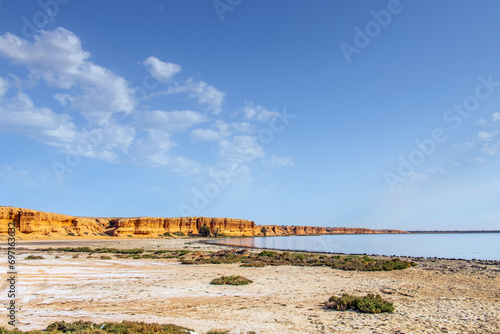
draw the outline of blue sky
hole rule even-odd
[[[366,227],[408,229],[500,229],[500,46],[498,42],[500,2],[484,1],[479,4],[468,1],[228,1],[79,1],[75,0],[0,1],[0,204],[75,215],[98,216],[178,216],[195,215],[251,219],[260,224]]]

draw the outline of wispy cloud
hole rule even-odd
[[[43,79],[48,85],[67,90],[72,89],[71,93],[68,93],[64,101],[75,109],[81,110],[84,116],[98,124],[106,123],[112,114],[118,112],[129,113],[133,111],[136,103],[133,97],[133,91],[129,86],[126,80],[109,70],[90,61],[90,53],[83,50],[80,39],[71,32],[63,28],[58,28],[52,31],[40,30],[33,43],[8,33],[0,36],[0,55],[10,59],[14,64],[26,66],[30,73],[30,79],[35,80]]]
[[[279,116],[279,112],[269,110],[259,105],[255,105],[252,101],[245,101],[245,105],[242,109],[242,112],[245,118],[249,120],[251,119],[256,120],[263,122],[268,122],[275,119]]]
[[[91,54],[82,47],[81,40],[69,30],[58,28],[51,31],[40,30],[32,42],[8,33],[0,34],[0,55],[12,63],[12,70],[20,68],[19,74],[28,73],[25,78],[9,73],[9,77],[0,77],[0,130],[27,136],[41,143],[58,148],[60,152],[113,162],[132,163],[161,168],[184,175],[194,176],[208,173],[210,169],[230,161],[238,163],[243,176],[251,174],[248,164],[258,159],[265,159],[267,152],[258,135],[265,122],[276,120],[281,114],[245,100],[244,106],[239,109],[239,115],[229,115],[222,113],[226,93],[203,81],[192,78],[177,79],[181,70],[181,65],[163,61],[153,56],[147,57],[142,64],[151,77],[155,79],[158,91],[150,94],[147,103],[159,96],[179,94],[188,95],[190,107],[180,110],[169,110],[168,106],[151,110],[145,101],[138,101],[133,98],[135,90],[125,78],[104,67],[93,62]],[[213,155],[204,163],[199,162],[187,145],[200,145],[199,141],[212,146],[209,151]],[[273,154],[267,161],[272,166],[293,166],[292,158]],[[52,97],[52,101],[42,98],[33,91],[34,87]],[[190,142],[185,140],[186,136],[191,138]],[[99,140],[90,140],[94,136]]]
[[[199,105],[207,108],[215,114],[219,114],[222,112],[222,108],[224,101],[226,93],[219,90],[203,81],[197,81],[192,78],[190,78],[183,83],[178,84],[169,88],[165,91],[158,94],[172,94],[185,93],[191,98],[195,99]]]
[[[166,82],[170,80],[173,76],[181,71],[181,67],[178,65],[173,63],[160,61],[157,57],[149,56],[143,63],[143,64],[151,75],[155,79],[162,82]]]
[[[268,158],[265,162],[270,165],[273,166],[293,166],[294,164],[292,157],[286,156],[279,156],[275,154],[273,154],[269,160]]]
[[[494,137],[498,136],[498,132],[497,131],[491,132],[482,131],[478,133],[478,138],[479,138],[483,140],[492,140]]]

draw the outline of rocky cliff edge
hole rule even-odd
[[[326,227],[264,225],[260,226],[249,220],[226,218],[193,217],[163,218],[140,217],[136,218],[109,218],[79,217],[20,208],[0,206],[0,233],[7,234],[9,227],[15,226],[16,231],[26,234],[42,236],[82,236],[96,237],[103,236],[139,236],[156,237],[181,232],[186,235],[198,234],[201,227],[205,224],[210,228],[211,232],[232,236],[253,236],[308,235],[331,234],[360,234],[383,233],[405,233],[404,231],[392,230],[373,230],[361,228]]]

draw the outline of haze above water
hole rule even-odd
[[[224,239],[216,242],[235,245],[288,250],[356,254],[368,254],[425,257],[455,258],[466,259],[500,260],[500,233],[465,233],[461,234],[404,234],[370,235],[333,235],[311,236],[269,237],[241,238]]]

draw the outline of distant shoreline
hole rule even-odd
[[[434,230],[432,231],[407,231],[408,233],[413,234],[463,234],[482,233],[500,233],[500,230],[467,230],[463,231],[457,230]]]

